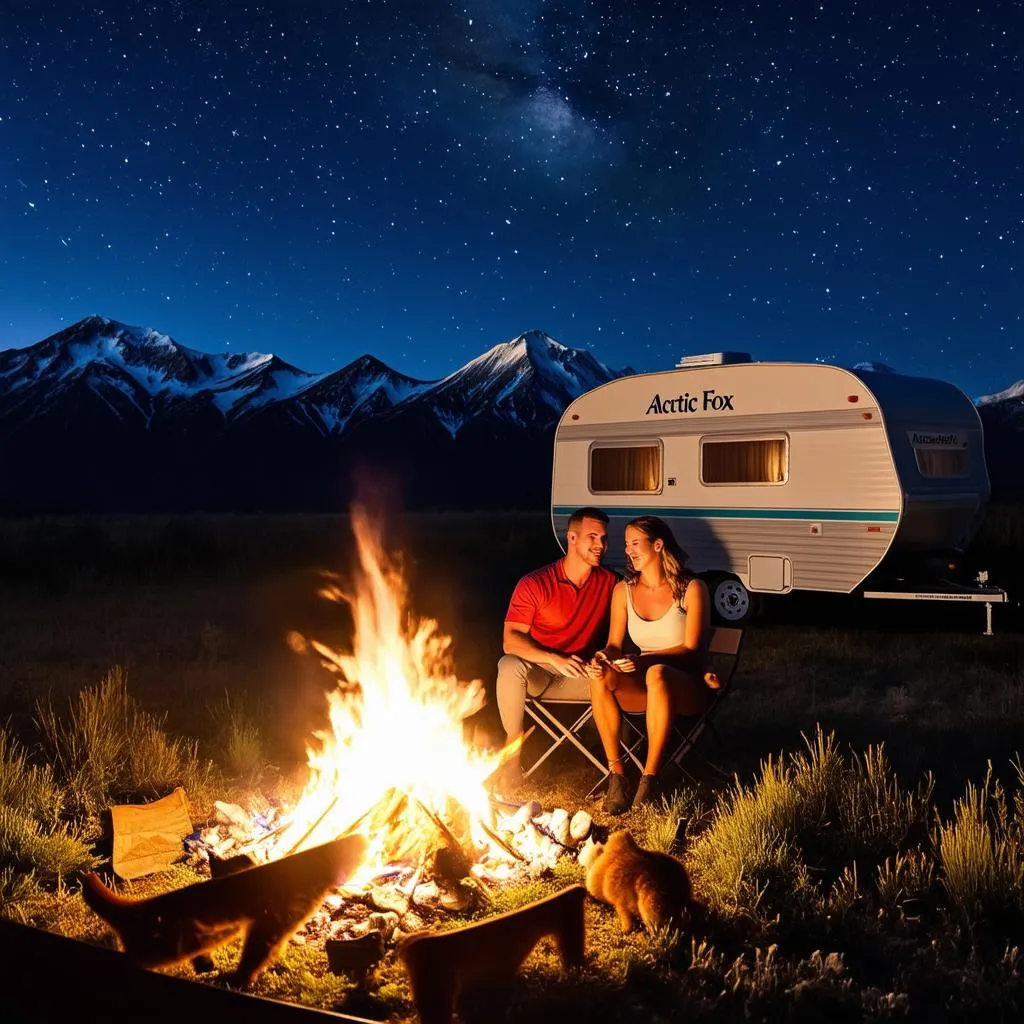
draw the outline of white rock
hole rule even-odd
[[[439,902],[442,908],[450,912],[461,912],[469,907],[473,899],[472,893],[465,887],[461,885],[457,885],[450,888],[446,887],[440,891]]]
[[[433,881],[429,881],[416,886],[412,895],[412,902],[418,906],[423,906],[437,900],[439,893],[438,885]]]
[[[378,910],[395,912],[400,917],[406,913],[409,905],[408,898],[403,894],[391,888],[380,886],[376,886],[371,889],[370,898],[371,902]]]
[[[567,811],[561,808],[556,808],[551,814],[548,827],[557,842],[564,846],[569,844],[571,832],[570,827],[570,819]]]
[[[584,810],[580,809],[574,814],[570,822],[569,829],[570,838],[577,844],[588,837],[591,831],[593,823],[591,816]]]
[[[536,801],[529,801],[521,806],[515,813],[509,823],[509,827],[511,831],[516,832],[524,828],[535,817],[540,814],[542,809],[540,804]]]
[[[218,820],[225,824],[232,824],[248,830],[250,835],[254,830],[250,816],[242,807],[236,804],[219,801],[214,801]]]

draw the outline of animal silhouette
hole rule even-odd
[[[227,980],[241,987],[248,987],[282,945],[313,914],[330,890],[350,877],[366,853],[367,841],[362,835],[352,835],[261,865],[248,867],[149,898],[130,900],[111,891],[94,872],[83,878],[83,897],[88,906],[109,924],[119,938],[125,953],[139,966],[150,968],[170,965],[216,949],[244,929],[245,938],[238,966]]]
[[[553,934],[565,968],[583,966],[585,949],[584,906],[586,891],[581,885],[574,885],[556,894],[515,910],[455,930],[437,933],[417,933],[403,938],[399,944],[399,953],[409,976],[420,1024],[450,1024],[456,997],[467,984],[484,981],[509,981],[542,937]]]

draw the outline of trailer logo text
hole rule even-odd
[[[917,448],[932,449],[962,449],[967,447],[967,440],[964,435],[954,432],[933,432],[913,430],[908,432],[909,438],[912,445]]]
[[[657,414],[684,414],[699,411],[733,411],[733,395],[717,394],[714,389],[705,389],[700,395],[687,392],[676,397],[664,398],[656,393],[644,415]]]

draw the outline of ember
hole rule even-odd
[[[490,882],[518,877],[539,877],[590,834],[591,822],[587,812],[545,811],[535,802],[521,805],[492,800],[483,784],[498,769],[504,753],[472,749],[463,738],[463,719],[483,706],[482,682],[460,682],[451,667],[451,638],[440,633],[435,620],[414,618],[406,609],[406,587],[399,571],[387,560],[365,512],[357,509],[352,516],[360,570],[351,596],[333,582],[322,590],[323,597],[350,604],[355,625],[352,653],[341,653],[312,640],[323,666],[338,677],[337,686],[327,695],[329,727],[316,733],[307,749],[308,779],[296,806],[278,816],[253,817],[236,805],[218,804],[218,824],[200,835],[201,846],[220,859],[244,852],[258,860],[273,860],[358,830],[370,839],[370,849],[360,870],[336,896],[330,897],[306,931],[332,940],[332,961],[359,963],[406,933],[422,928],[444,912],[464,912],[490,897]]]

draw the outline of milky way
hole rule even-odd
[[[1019,3],[708,3],[374,0],[294,0],[257,5],[164,0],[86,4],[0,0],[0,346],[25,346],[92,312],[159,329],[194,349],[273,351],[307,370],[329,371],[367,350],[413,376],[439,377],[499,341],[535,327],[616,367],[661,368],[687,353],[739,348],[763,359],[881,360],[903,371],[944,377],[977,395],[1022,378],[1020,248],[1024,227],[1022,7]]]

